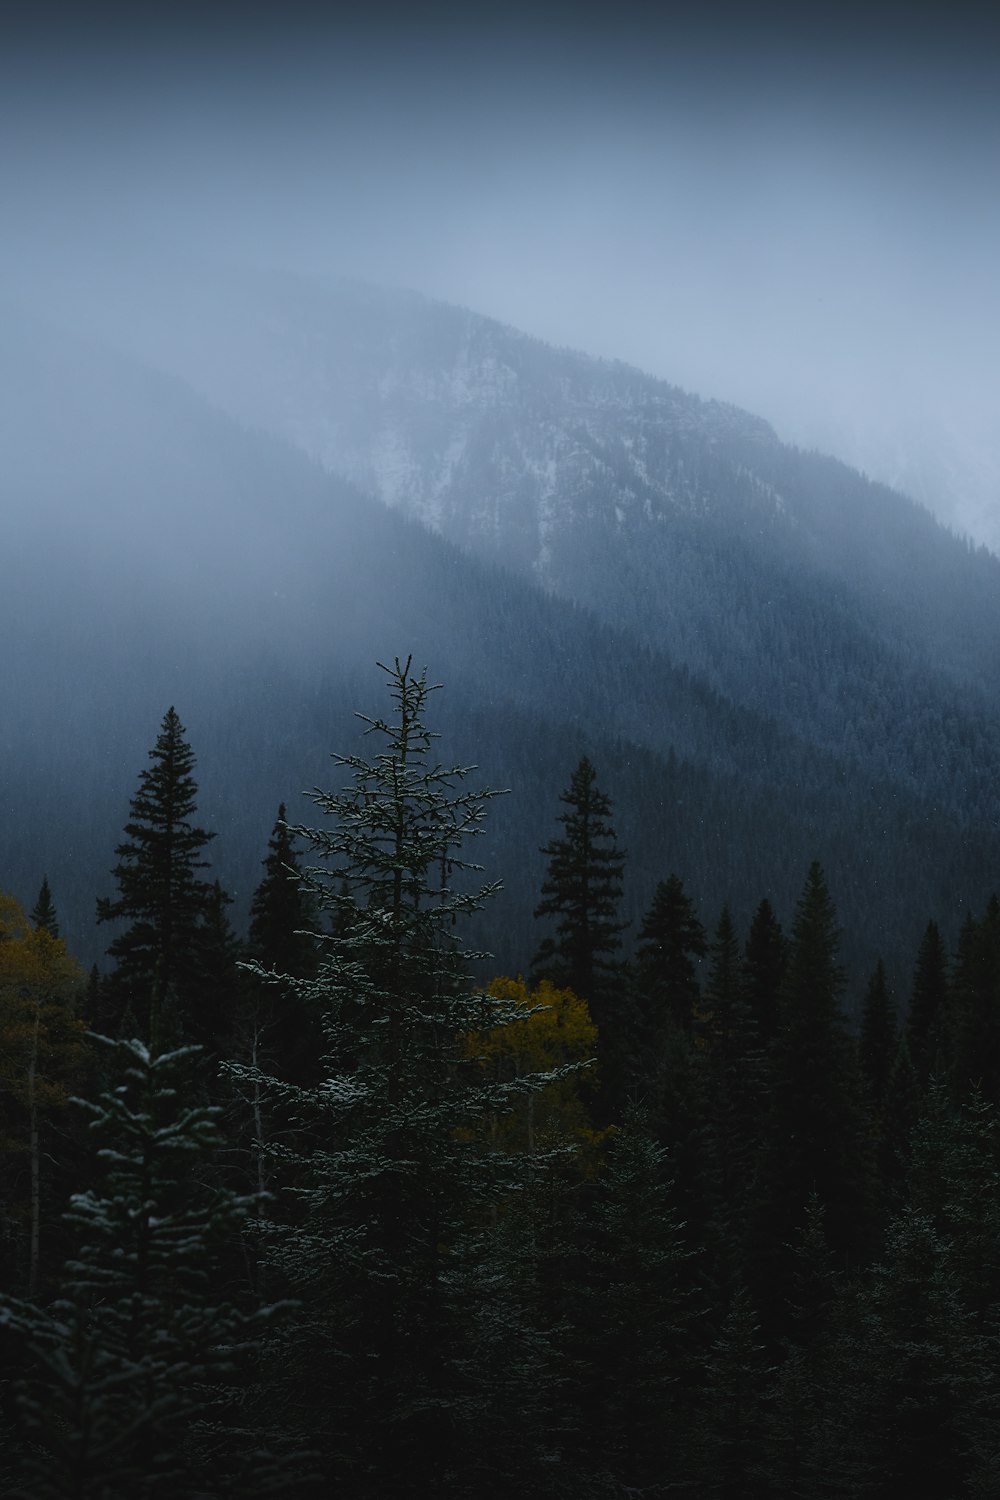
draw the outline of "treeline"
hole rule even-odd
[[[932,920],[914,957],[910,1004],[898,1014],[881,963],[871,973],[859,1031],[846,1025],[838,916],[821,866],[811,865],[787,928],[766,899],[742,933],[726,909],[706,928],[678,873],[665,870],[628,948],[621,901],[628,858],[594,767],[584,756],[564,789],[537,902],[540,942],[522,977],[474,987],[462,932],[496,893],[472,862],[492,794],[471,789],[466,769],[441,763],[427,720],[428,682],[399,661],[387,673],[393,711],[368,721],[370,751],[340,759],[345,789],[316,795],[317,826],[290,825],[280,807],[242,940],[207,859],[213,834],[198,825],[193,754],[172,708],[141,775],[99,920],[112,926],[109,973],[84,976],[65,948],[47,878],[29,916],[8,897],[0,905],[0,1072],[3,1493],[30,1497],[385,1496],[596,1496],[981,1497],[994,1494],[1000,1465],[1000,902],[966,918],[954,955]]]

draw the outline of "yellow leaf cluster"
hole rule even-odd
[[[0,1090],[9,1102],[26,1103],[29,1092],[33,1103],[42,1108],[59,1107],[67,1102],[71,1085],[83,1065],[86,1024],[73,1013],[84,980],[83,971],[69,953],[64,942],[43,929],[34,929],[15,898],[0,892]]]
[[[550,1072],[569,1064],[586,1064],[595,1057],[598,1033],[585,1001],[569,989],[559,989],[544,980],[532,991],[522,978],[496,977],[489,986],[489,994],[514,1006],[524,1019],[467,1037],[467,1050],[497,1082],[507,1082],[532,1074]],[[491,1123],[491,1144],[506,1150],[538,1151],[561,1145],[589,1146],[597,1139],[584,1103],[584,1089],[593,1078],[592,1066],[549,1083],[544,1089],[523,1095],[513,1113]]]

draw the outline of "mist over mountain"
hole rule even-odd
[[[922,508],[829,460],[783,447],[765,422],[617,365],[552,348],[475,314],[402,292],[194,266],[87,303],[88,334],[12,312],[4,313],[2,466],[9,583],[3,597],[5,703],[3,841],[10,884],[27,899],[47,871],[81,953],[96,953],[92,899],[105,891],[128,800],[163,710],[175,703],[198,755],[202,821],[218,830],[212,860],[244,912],[277,803],[331,778],[328,754],[354,743],[353,710],[379,707],[374,661],[412,652],[446,688],[437,701],[449,757],[480,763],[485,780],[505,786],[482,857],[508,887],[486,941],[510,967],[530,954],[543,843],[569,770],[586,748],[612,795],[630,866],[626,904],[634,922],[665,874],[681,871],[709,915],[726,901],[744,918],[764,893],[787,911],[810,858],[822,858],[851,936],[858,977],[875,954],[904,955],[931,912],[954,926],[996,878],[1000,749],[997,697],[998,560],[949,536]]]

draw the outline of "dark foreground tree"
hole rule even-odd
[[[831,1246],[838,1257],[854,1261],[869,1249],[875,1208],[869,1142],[853,1048],[840,1005],[842,982],[836,912],[820,865],[812,864],[797,907],[781,998],[778,1028],[772,1054],[769,1110],[759,1171],[755,1238],[758,1249],[756,1293],[763,1309],[782,1323],[785,1282],[789,1273],[788,1247],[793,1242],[809,1200],[815,1192],[826,1213]]]
[[[195,1047],[157,1055],[134,1041],[110,1043],[112,1087],[87,1108],[101,1175],[94,1188],[74,1196],[66,1218],[80,1248],[67,1264],[58,1295],[48,1308],[5,1300],[0,1311],[9,1346],[20,1344],[22,1369],[15,1394],[24,1443],[18,1480],[12,1494],[36,1500],[178,1500],[207,1495],[230,1496],[266,1493],[281,1469],[258,1414],[255,1422],[240,1410],[259,1319],[236,1310],[219,1284],[250,1201],[202,1182],[198,1170],[220,1144],[215,1110],[189,1102]]]
[[[153,765],[140,774],[138,791],[131,803],[125,841],[115,849],[120,860],[113,870],[118,886],[118,898],[97,900],[98,922],[125,921],[130,925],[108,947],[116,966],[110,988],[120,1016],[130,1011],[143,1037],[155,1038],[160,1027],[176,1026],[191,1004],[198,979],[199,929],[211,900],[212,886],[199,875],[208,863],[200,856],[214,835],[194,824],[197,790],[193,773],[195,761],[176,710],[168,709],[153,749],[148,753]]]
[[[539,1163],[539,1157],[488,1149],[488,1122],[552,1075],[499,1079],[469,1040],[524,1021],[526,1011],[505,995],[475,992],[454,924],[489,898],[496,887],[479,885],[462,846],[480,831],[489,792],[466,790],[467,768],[440,765],[424,717],[431,686],[398,660],[386,673],[395,711],[390,719],[363,719],[378,745],[372,757],[334,757],[352,776],[344,791],[313,794],[329,825],[292,830],[319,859],[304,875],[318,908],[332,917],[315,977],[284,979],[288,991],[323,1014],[322,1079],[313,1087],[282,1081],[254,1068],[231,1066],[231,1076],[250,1100],[255,1089],[300,1121],[308,1144],[272,1149],[275,1186],[284,1181],[296,1211],[263,1227],[262,1255],[303,1302],[303,1313],[273,1349],[273,1387],[284,1396],[289,1422],[302,1425],[319,1443],[330,1492],[352,1497],[509,1494],[520,1490],[518,1471],[535,1456],[537,1390],[527,1369],[518,1381],[496,1356],[496,1330],[519,1321],[487,1245],[500,1204]],[[506,1394],[497,1400],[490,1373],[503,1375]]]

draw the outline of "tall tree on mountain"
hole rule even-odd
[[[154,748],[148,753],[153,765],[140,774],[138,790],[131,803],[125,841],[115,849],[120,860],[113,870],[119,893],[117,899],[101,898],[97,904],[97,922],[126,921],[130,924],[107,949],[117,966],[111,978],[119,1015],[129,1009],[143,1035],[155,1039],[169,1009],[173,1027],[184,1020],[197,981],[200,927],[212,901],[212,886],[199,875],[208,865],[200,855],[214,836],[194,823],[197,789],[193,774],[195,759],[176,711],[172,706],[164,717]]]
[[[874,1209],[874,1195],[860,1081],[840,1002],[843,979],[839,960],[839,934],[835,910],[820,864],[812,863],[797,907],[781,1001],[778,1032],[772,1051],[770,1106],[761,1161],[759,1200],[755,1208],[757,1259],[762,1305],[781,1317],[784,1281],[788,1271],[786,1248],[793,1240],[813,1192],[826,1210],[831,1248],[840,1259],[855,1260],[869,1248]]]
[[[598,789],[595,769],[585,755],[572,775],[568,789],[559,798],[568,810],[557,818],[566,832],[541,850],[550,861],[534,916],[556,918],[555,936],[545,937],[535,957],[532,973],[560,987],[567,987],[588,1003],[600,1037],[611,1019],[613,993],[621,972],[615,960],[625,925],[618,919],[625,855],[617,845],[609,797]]]
[[[251,1095],[256,1086],[300,1127],[296,1139],[270,1148],[275,1173],[292,1189],[300,1212],[294,1224],[277,1219],[265,1226],[263,1254],[303,1304],[288,1338],[274,1348],[274,1386],[287,1395],[290,1418],[320,1450],[326,1489],[345,1497],[520,1494],[524,1482],[509,1471],[525,1464],[534,1387],[512,1386],[489,1313],[508,1292],[492,1251],[497,1208],[531,1181],[544,1154],[482,1149],[489,1126],[563,1072],[498,1077],[490,1065],[501,1027],[523,1028],[525,1008],[504,991],[475,992],[465,968],[476,955],[462,947],[455,923],[483,906],[496,887],[479,885],[467,842],[479,834],[491,792],[466,788],[470,767],[442,765],[425,714],[433,686],[399,659],[384,671],[392,702],[391,716],[363,717],[377,752],[334,758],[351,776],[345,788],[312,796],[328,822],[295,830],[312,852],[307,883],[331,929],[316,974],[308,979],[285,976],[286,987],[323,1011],[321,1078],[310,1086],[262,1075],[260,1067],[228,1065],[235,1086]],[[517,1404],[494,1448],[485,1442],[508,1398]],[[508,1393],[501,1400],[493,1378],[503,1379]]]
[[[708,1121],[713,1159],[713,1227],[719,1248],[720,1267],[729,1292],[734,1292],[742,1280],[747,1218],[752,1197],[757,1157],[761,1148],[768,1087],[766,1059],[756,1021],[743,983],[740,946],[728,907],[722,912],[709,953],[709,973],[702,997],[698,1040],[705,1051],[708,1077]]]
[[[310,930],[314,920],[313,905],[305,888],[294,837],[286,821],[286,806],[281,802],[263,863],[265,874],[254,893],[251,905],[248,946],[251,955],[265,967],[305,979],[315,972],[318,959],[316,943]]]
[[[56,913],[47,877],[44,875],[36,903],[30,914],[30,919],[33,927],[37,930],[44,930],[53,938],[59,938],[59,927]]]
[[[248,953],[256,969],[249,982],[247,1025],[253,1029],[261,1049],[271,1059],[279,1075],[302,1082],[311,1077],[322,1049],[318,1023],[306,1010],[293,986],[267,979],[270,972],[304,981],[315,974],[320,957],[317,942],[311,931],[315,924],[315,906],[306,888],[294,837],[286,821],[286,806],[281,803],[263,862],[264,876],[253,895],[250,917]]]
[[[707,935],[681,880],[675,873],[657,885],[652,904],[644,917],[639,931],[638,978],[647,1017],[648,1043],[656,1045],[656,1033],[668,1017],[688,1030],[692,1026],[699,993],[696,960],[703,958],[708,950]]]

